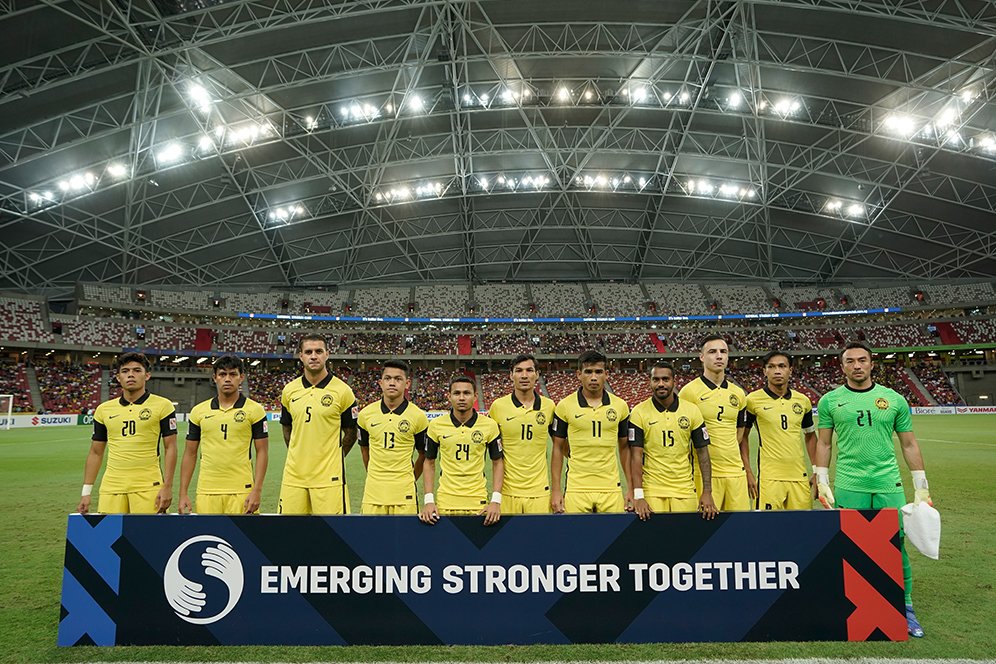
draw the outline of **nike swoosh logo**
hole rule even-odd
[[[510,421],[514,419],[515,419],[516,416],[512,416],[510,417],[505,417],[506,421]]]
[[[839,408],[844,407],[847,405],[845,404],[838,403],[837,406]]]
[[[119,416],[119,414],[115,414],[117,415],[112,415],[108,416],[108,419],[113,419]]]
[[[379,422],[374,422],[376,423],[371,423],[371,428],[378,426],[382,423]]]
[[[709,399],[710,397],[710,395],[700,396],[700,401],[704,401]]]
[[[213,415],[205,415],[203,419],[209,419],[215,416]]]
[[[454,434],[447,434],[441,436],[441,439],[445,439],[450,437]]]
[[[577,414],[574,416],[575,418],[576,419],[584,416],[584,414]]]
[[[770,410],[774,407],[764,407],[763,410]]]
[[[648,426],[652,426],[656,424],[659,421],[653,421],[649,422]]]
[[[292,403],[302,398],[303,398],[304,395],[294,398],[292,398],[291,401]]]

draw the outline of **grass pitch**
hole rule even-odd
[[[932,561],[911,550],[914,579],[914,601],[928,637],[906,643],[786,643],[668,644],[493,647],[175,647],[58,648],[55,644],[59,612],[66,515],[78,502],[84,460],[89,444],[89,427],[0,430],[0,661],[157,661],[164,662],[217,661],[463,662],[701,659],[838,658],[877,657],[889,659],[958,658],[990,659],[996,654],[996,590],[996,566],[991,561],[996,545],[994,482],[996,475],[996,417],[984,415],[914,416],[914,426],[924,452],[933,497],[943,519],[941,561]],[[285,452],[277,430],[271,446],[270,468],[263,492],[263,511],[274,513]],[[364,475],[357,450],[346,459],[352,505],[359,507]]]

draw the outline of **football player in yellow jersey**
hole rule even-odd
[[[305,334],[299,341],[299,356],[304,368],[303,375],[284,386],[281,398],[281,423],[285,442],[288,448],[277,511],[283,514],[349,514],[349,505],[343,461],[356,439],[358,410],[353,392],[346,383],[331,374],[327,368],[329,353],[326,338],[317,334]]]
[[[633,488],[628,441],[628,424],[629,408],[625,401],[605,390],[608,359],[598,351],[588,350],[579,356],[577,376],[582,386],[557,404],[555,409],[551,461],[551,508],[554,513],[622,512],[631,509]],[[565,456],[569,459],[565,496],[561,488],[561,477]],[[619,474],[620,462],[627,482],[625,500],[620,487]]]
[[[504,474],[502,512],[506,514],[545,514],[550,512],[550,485],[547,459],[548,433],[552,431],[554,404],[550,399],[541,397],[536,391],[539,375],[535,358],[531,355],[519,355],[513,360],[509,374],[513,389],[512,393],[496,399],[489,409],[489,415],[500,427],[504,454]]]
[[[437,523],[439,516],[463,516],[484,515],[484,525],[492,525],[500,519],[504,470],[502,445],[499,428],[493,420],[479,415],[474,408],[475,388],[473,381],[465,376],[457,376],[450,381],[449,390],[450,413],[431,421],[428,428],[423,476],[425,495],[423,508],[419,515],[420,520],[429,524]],[[492,479],[493,492],[489,502],[484,472],[485,454],[491,456],[493,467]],[[441,473],[437,497],[434,493],[436,458],[439,458]]]
[[[810,398],[789,388],[792,371],[793,358],[775,349],[762,358],[766,386],[747,395],[747,417],[742,444],[746,444],[751,426],[757,425],[759,440],[757,469],[759,482],[757,508],[769,510],[807,510],[812,508],[813,488],[809,470],[815,457],[817,437]],[[809,461],[804,457],[800,441],[804,437]]]
[[[674,368],[669,362],[659,361],[650,369],[651,398],[637,405],[630,414],[629,436],[634,494],[634,510],[642,520],[647,520],[652,512],[694,512],[697,508],[705,519],[713,519],[717,511],[711,492],[711,467],[709,453],[709,436],[701,413],[695,405],[681,400],[674,392]],[[703,488],[701,498],[697,499],[691,457],[693,448],[701,469]]]
[[[213,364],[213,377],[217,390],[217,397],[198,404],[191,410],[181,466],[178,513],[191,513],[193,507],[188,493],[199,452],[202,461],[197,484],[196,509],[199,514],[254,514],[260,508],[262,487],[268,463],[268,428],[266,411],[260,404],[244,396],[240,389],[245,376],[244,363],[234,355],[223,355]],[[252,463],[253,447],[255,451],[255,472]]]
[[[425,445],[428,420],[424,411],[406,399],[405,393],[410,387],[409,366],[401,360],[389,360],[384,363],[380,382],[382,399],[368,405],[360,411],[358,422],[360,452],[367,474],[360,513],[372,515],[418,514],[415,482],[421,476],[425,455]],[[413,451],[417,452],[417,459],[413,462]]]
[[[726,378],[725,372],[729,357],[728,345],[721,335],[709,335],[702,340],[700,358],[703,368],[703,375],[687,384],[679,391],[679,398],[697,406],[702,414],[710,437],[710,457],[712,469],[712,486],[714,502],[720,511],[749,511],[756,494],[756,481],[749,465],[749,451],[744,442],[743,433],[746,417],[746,395],[743,389]],[[702,489],[700,472],[696,477],[696,487],[701,496]]]
[[[115,376],[123,390],[122,397],[101,403],[94,413],[92,443],[85,463],[84,480],[77,512],[87,514],[90,510],[92,488],[103,461],[105,450],[109,450],[107,466],[101,484],[98,511],[102,513],[165,513],[172,502],[172,489],[176,460],[176,416],[172,402],[145,390],[150,376],[151,363],[143,353],[127,352],[117,358]],[[163,468],[160,470],[160,440],[163,447]]]

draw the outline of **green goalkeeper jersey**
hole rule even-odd
[[[838,452],[836,466],[835,487],[853,491],[876,493],[887,493],[902,491],[901,477],[893,440],[893,432],[912,432],[912,425],[909,406],[905,398],[892,389],[874,383],[869,389],[857,390],[844,385],[824,394],[818,405],[818,429],[832,429],[836,432]]]

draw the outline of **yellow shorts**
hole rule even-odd
[[[757,509],[762,510],[811,510],[813,505],[812,499],[811,486],[808,480],[772,480],[760,479],[759,484],[759,493]]]
[[[623,496],[620,491],[602,492],[576,492],[568,491],[564,497],[565,512],[570,513],[620,513],[625,512],[625,505]]]
[[[150,489],[141,491],[125,493],[99,493],[98,512],[105,514],[157,514],[156,499],[159,493],[159,489]]]
[[[481,510],[473,509],[443,509],[441,508],[436,510],[440,516],[478,516]]]
[[[680,498],[682,497],[662,497],[646,496],[645,498],[652,512],[657,513],[696,512],[698,509],[698,499],[694,497]]]
[[[365,502],[361,503],[361,514],[366,515],[416,515],[418,512],[418,507],[414,497],[399,504],[382,505]]]
[[[282,486],[278,502],[278,514],[305,515],[309,514],[322,515],[341,515],[350,513],[347,489],[345,485],[338,486],[311,488]]]
[[[507,494],[503,494],[502,498],[501,509],[503,515],[508,514],[547,514],[551,513],[549,494],[542,496],[531,496],[527,497],[511,496]]]
[[[751,502],[747,488],[746,475],[735,477],[712,477],[712,494],[716,507],[721,511],[751,511],[752,507]],[[696,493],[701,496],[702,489],[700,475],[696,474]]]
[[[194,507],[197,514],[243,514],[245,502],[249,494],[249,493],[224,494],[196,494],[196,498]]]

